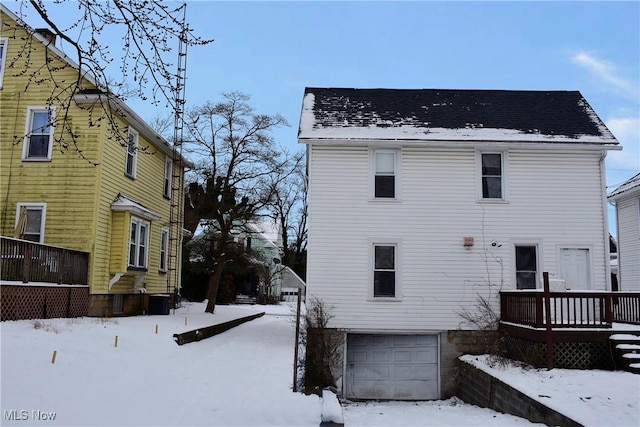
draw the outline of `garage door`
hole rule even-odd
[[[345,380],[345,394],[347,398],[358,399],[426,400],[439,398],[438,376],[438,337],[434,335],[391,335],[349,334],[347,340],[347,362]]]

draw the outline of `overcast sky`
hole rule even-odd
[[[292,125],[274,134],[280,144],[291,149],[303,149],[296,142],[304,87],[489,89],[556,90],[579,90],[624,146],[623,152],[610,153],[607,159],[608,191],[640,171],[640,1],[576,2],[572,1],[500,2],[440,2],[424,1],[402,2],[321,2],[311,1],[253,2],[189,1],[187,11],[187,20],[196,33],[205,38],[214,38],[215,42],[207,46],[191,48],[188,52],[186,98],[188,107],[218,100],[221,92],[238,90],[252,96],[251,104],[261,113],[284,115]],[[158,113],[156,108],[139,101],[129,101],[129,105],[149,121]],[[60,9],[53,3],[46,3],[54,20]],[[16,11],[17,3],[5,2],[7,7]],[[27,22],[33,26],[43,26],[37,22]]]

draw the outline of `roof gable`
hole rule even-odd
[[[619,186],[613,191],[609,194],[608,198],[614,200],[628,195],[631,196],[636,193],[640,194],[640,173],[633,177],[623,183]]]
[[[578,91],[518,91],[494,90],[382,89],[306,88],[299,130],[299,139],[345,139],[489,141],[562,142],[618,145],[617,141],[584,98]]]

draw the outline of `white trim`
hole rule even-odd
[[[6,67],[6,53],[8,45],[8,38],[6,37],[0,37],[0,46],[2,46],[2,48],[0,54],[0,89],[2,89],[3,85],[3,79],[4,71]]]
[[[397,202],[401,201],[401,175],[402,153],[402,149],[388,148],[380,147],[382,148],[369,148],[369,202]],[[375,197],[376,156],[379,153],[388,153],[394,155],[394,197]]]
[[[367,300],[372,302],[387,301],[402,301],[401,278],[401,262],[402,258],[401,249],[401,239],[388,239],[368,239],[368,270],[367,293]],[[375,246],[393,246],[394,250],[395,294],[393,297],[378,296],[374,296],[374,282],[375,260]]]
[[[148,209],[142,205],[120,194],[119,194],[116,199],[111,205],[111,210],[114,211],[124,212],[126,211],[130,212],[147,220],[152,221],[156,221],[161,219],[160,215]]]
[[[165,159],[165,166],[163,184],[163,196],[171,200],[171,194],[173,167],[173,161],[168,155]]]
[[[476,188],[476,195],[478,203],[498,204],[503,203],[508,203],[508,150],[488,149],[487,150],[481,149],[477,149],[475,152],[475,166]],[[497,154],[501,155],[501,198],[483,198],[482,167],[482,154]]]
[[[44,243],[45,227],[46,221],[46,217],[47,203],[43,202],[18,202],[16,205],[16,212],[14,228],[16,226],[19,218],[21,208],[24,207],[28,210],[31,208],[31,210],[38,210],[34,208],[39,208],[42,212],[41,216],[40,233],[40,239],[38,243]]]
[[[150,223],[132,215],[130,222],[130,226],[128,234],[127,259],[127,268],[148,268],[149,248]],[[133,264],[131,258],[131,235],[132,227],[135,222],[136,226],[136,238],[134,255],[135,259]],[[140,256],[140,248],[145,248],[143,266],[138,263]],[[144,242],[141,241],[140,236],[142,227],[145,227]]]
[[[543,258],[541,255],[542,245],[542,240],[531,239],[529,240],[516,240],[511,242],[511,263],[512,267],[511,272],[512,284],[511,288],[517,291],[516,268],[516,246],[535,246],[536,250],[536,274],[535,283],[536,287],[533,289],[540,289],[542,286]]]
[[[167,264],[169,252],[169,228],[161,228],[160,240],[159,267],[159,271],[164,273],[167,272]],[[163,237],[166,236],[165,240],[163,245]]]
[[[125,156],[125,176],[130,177],[128,178],[136,179],[137,167],[137,158],[139,143],[139,134],[132,126],[128,126],[127,141]],[[129,162],[130,157],[131,159],[131,171],[128,170]],[[131,137],[134,137],[133,143],[129,142]],[[133,146],[133,150],[129,149]]]
[[[22,161],[36,162],[51,161],[54,135],[55,129],[55,107],[51,106],[27,106],[24,137],[23,140]],[[30,138],[32,133],[33,117],[34,113],[43,113],[43,112],[49,115],[48,125],[49,129],[49,138],[47,152],[47,157],[29,157]]]

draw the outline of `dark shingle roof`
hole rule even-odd
[[[555,142],[554,138],[572,142],[607,144],[617,144],[616,140],[581,94],[577,91],[543,91],[398,89],[306,88],[299,134],[300,138],[337,138],[341,131],[345,138],[485,140],[538,141]]]

